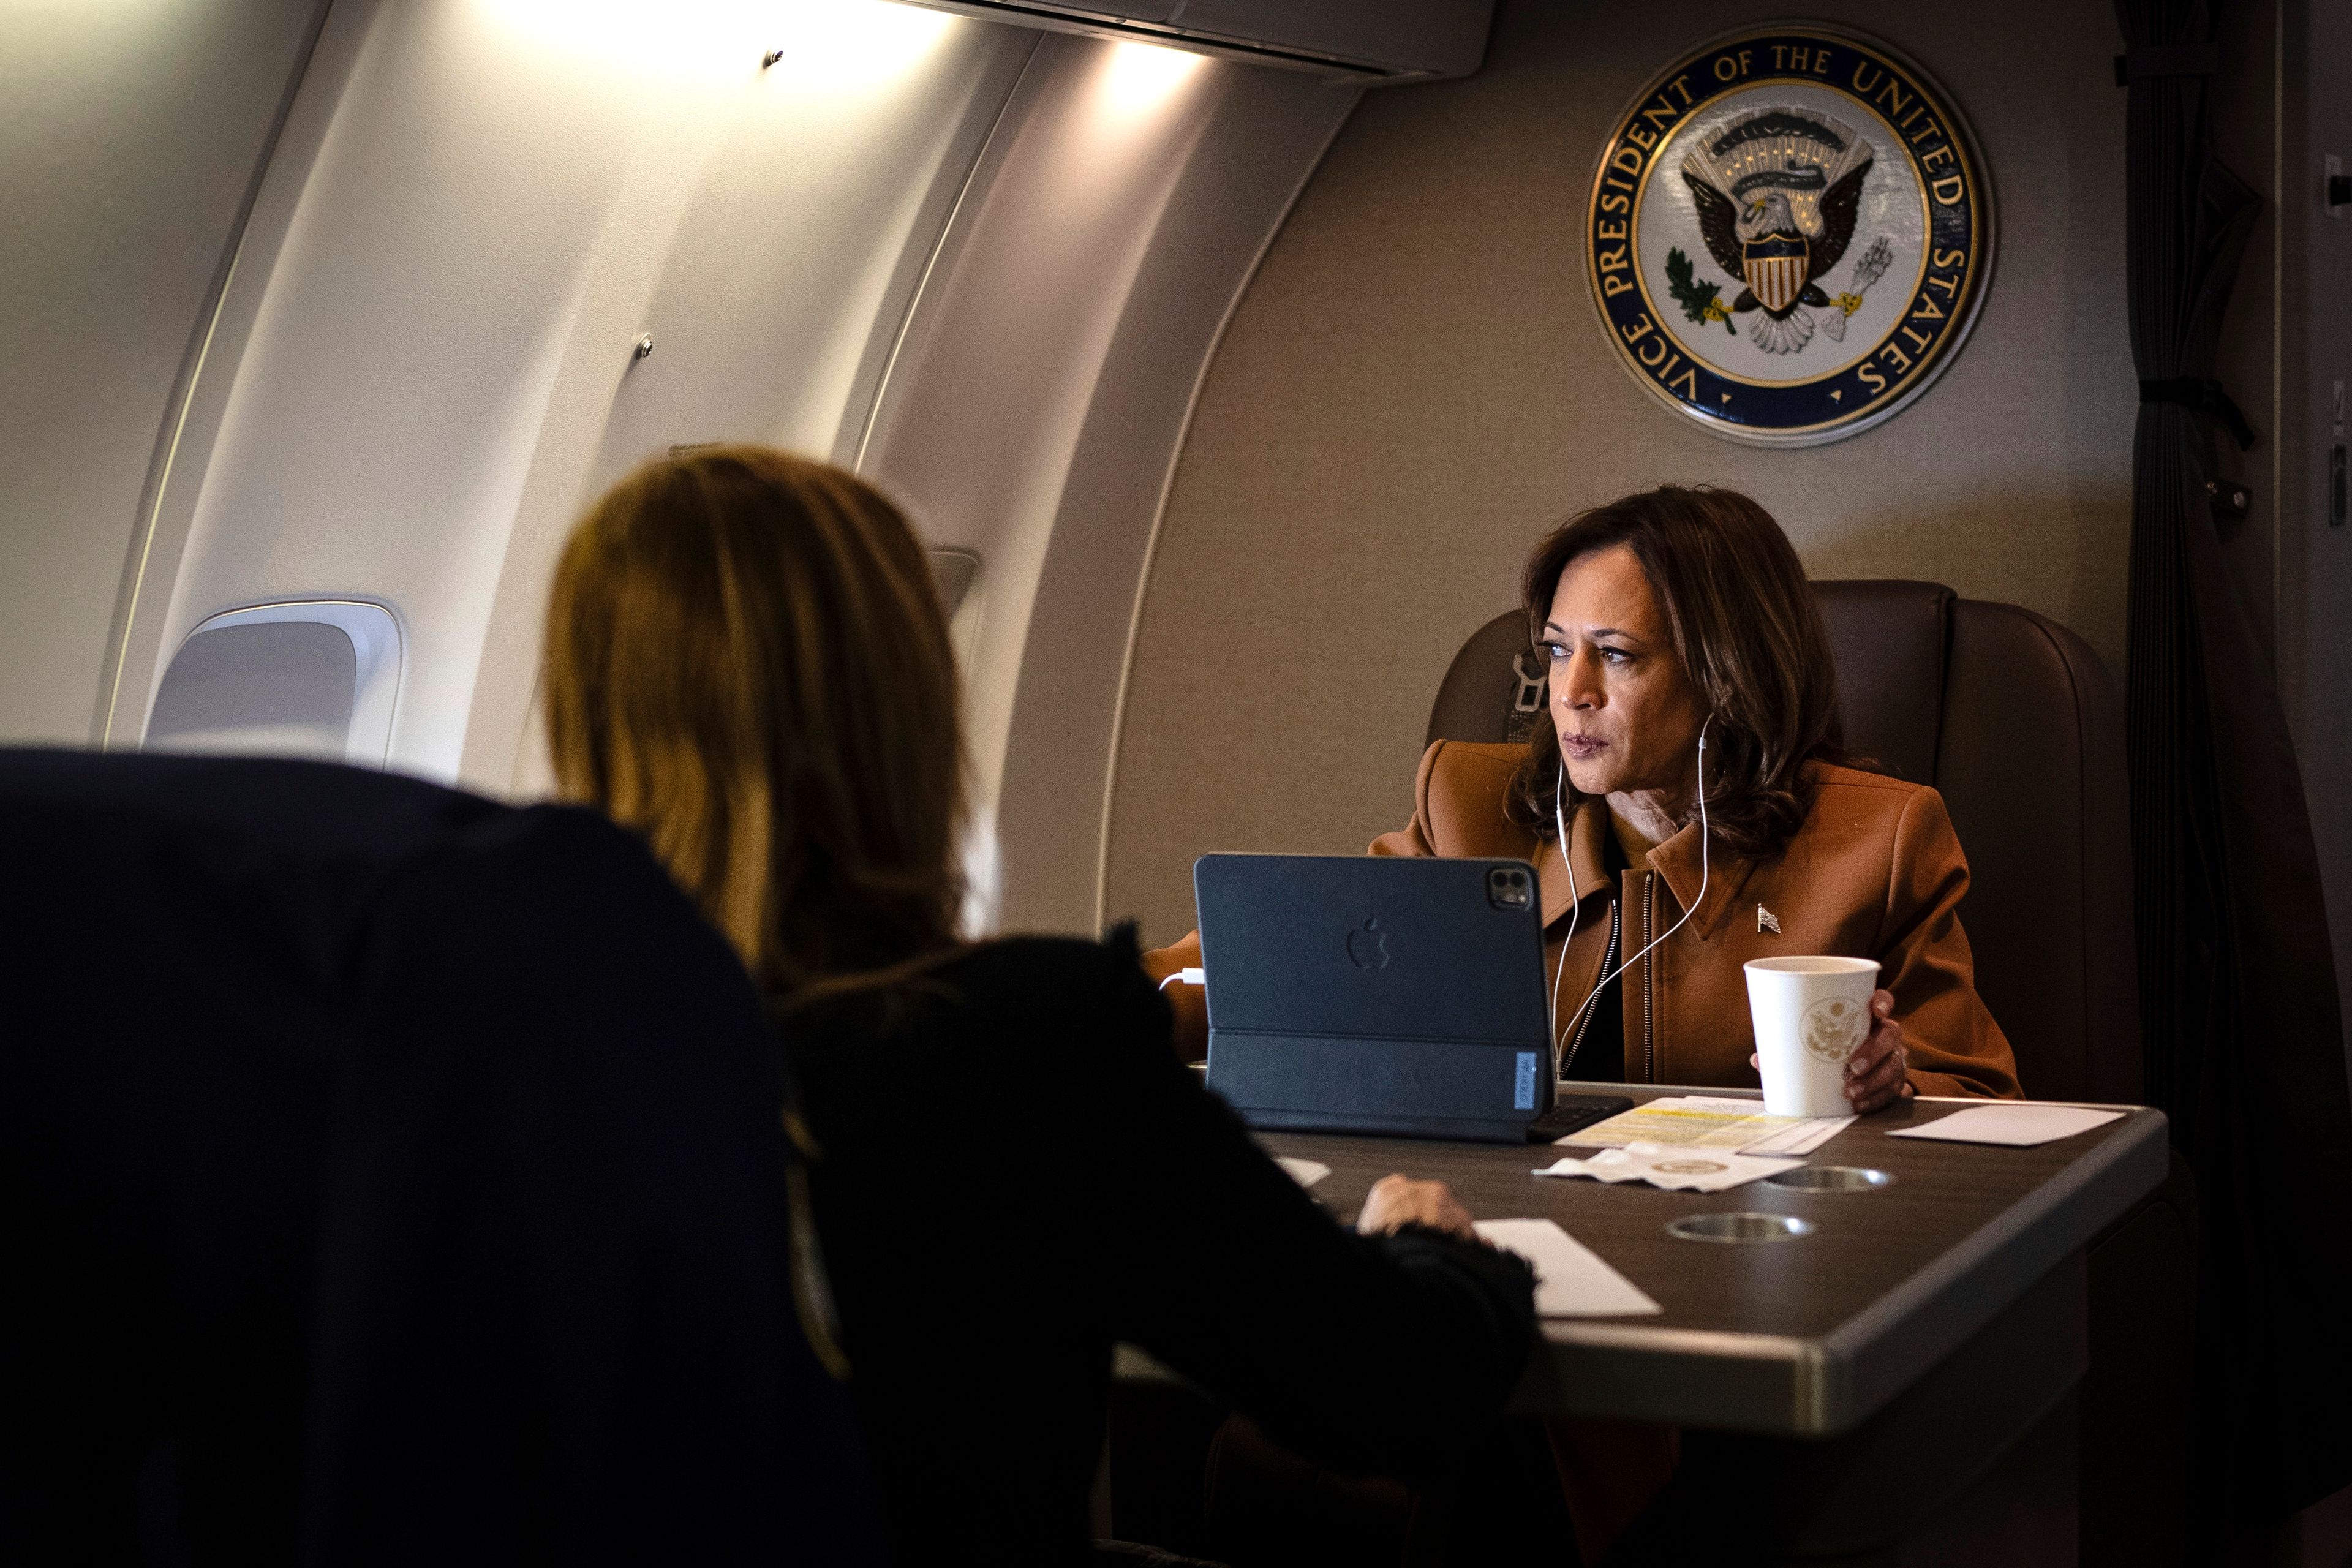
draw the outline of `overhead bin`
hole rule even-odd
[[[1171,46],[1223,57],[1313,71],[1361,85],[1465,77],[1480,66],[1492,19],[1493,0],[1124,0],[1116,5],[1050,4],[1041,0],[910,0],[929,8],[1049,30]]]

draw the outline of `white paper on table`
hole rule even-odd
[[[1658,1304],[1552,1220],[1523,1218],[1476,1222],[1476,1232],[1487,1243],[1521,1257],[1532,1265],[1538,1279],[1535,1305],[1539,1317],[1622,1316],[1660,1312]]]
[[[1764,1110],[1760,1100],[1725,1097],[1685,1096],[1679,1103],[1693,1110],[1718,1110],[1737,1115],[1745,1113],[1744,1121],[1709,1142],[1711,1146],[1731,1146],[1732,1135],[1758,1126],[1776,1129],[1736,1146],[1740,1153],[1762,1156],[1800,1156],[1808,1154],[1857,1120],[1854,1114],[1805,1118],[1775,1116]]]
[[[1893,1131],[1888,1136],[2021,1146],[2033,1146],[2069,1137],[2121,1118],[2123,1111],[2033,1103],[2000,1103],[1979,1106],[1950,1114],[1927,1125]]]
[[[1555,1141],[1559,1143],[1594,1147],[1622,1146],[1635,1142],[1691,1146],[1717,1145],[1737,1148],[1779,1131],[1784,1123],[1762,1119],[1760,1102],[1669,1096],[1657,1098]]]
[[[1759,1100],[1696,1095],[1661,1097],[1554,1141],[1557,1146],[1622,1147],[1639,1142],[1773,1154],[1805,1154],[1851,1121],[1853,1117],[1822,1118],[1775,1117],[1765,1112]]]
[[[1626,1149],[1603,1149],[1584,1159],[1564,1156],[1550,1166],[1533,1170],[1531,1173],[1538,1176],[1586,1177],[1606,1184],[1614,1184],[1639,1179],[1646,1167],[1640,1160],[1630,1155],[1629,1149],[1654,1149],[1657,1145],[1631,1145]]]
[[[1294,1157],[1276,1156],[1276,1163],[1303,1188],[1310,1188],[1330,1173],[1330,1167],[1319,1162]]]
[[[1563,1158],[1551,1166],[1532,1172],[1536,1176],[1586,1177],[1612,1184],[1639,1179],[1665,1191],[1720,1191],[1801,1165],[1801,1159],[1759,1157],[1717,1149],[1697,1149],[1636,1143],[1619,1149],[1604,1150],[1586,1159]]]
[[[1856,1121],[1855,1115],[1800,1119],[1796,1124],[1757,1142],[1746,1145],[1739,1152],[1753,1156],[1801,1156],[1809,1154]]]

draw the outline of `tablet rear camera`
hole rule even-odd
[[[1524,910],[1533,903],[1534,883],[1530,873],[1524,867],[1497,867],[1490,869],[1487,879],[1487,890],[1490,905],[1507,913]]]

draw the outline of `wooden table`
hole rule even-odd
[[[1807,1157],[1811,1165],[1863,1165],[1890,1173],[1892,1184],[1873,1190],[1801,1190],[1760,1182],[1709,1194],[1531,1175],[1567,1150],[1285,1132],[1260,1135],[1268,1150],[1330,1165],[1314,1194],[1350,1221],[1372,1182],[1393,1171],[1445,1181],[1477,1218],[1551,1217],[1661,1304],[1663,1313],[1641,1318],[1550,1320],[1519,1397],[1521,1407],[1548,1414],[1627,1418],[1729,1432],[1814,1439],[1853,1431],[1931,1373],[1973,1400],[2039,1407],[2079,1378],[2084,1364],[2081,1255],[2088,1240],[2157,1188],[2168,1172],[2166,1118],[2158,1110],[2126,1107],[2123,1119],[2054,1143],[2020,1148],[1889,1138],[1888,1133],[1958,1111],[1958,1103],[1917,1100],[1859,1121]],[[1764,1243],[1698,1243],[1667,1234],[1670,1220],[1717,1210],[1795,1215],[1813,1224],[1811,1235]],[[1567,1092],[1623,1092],[1640,1101],[1673,1093],[1736,1091],[1570,1084]]]

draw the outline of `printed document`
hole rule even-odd
[[[1853,1116],[1821,1118],[1780,1117],[1764,1114],[1759,1100],[1702,1096],[1662,1097],[1555,1141],[1558,1144],[1593,1147],[1622,1147],[1635,1143],[1718,1149],[1764,1155],[1800,1156],[1808,1153],[1854,1121]]]

